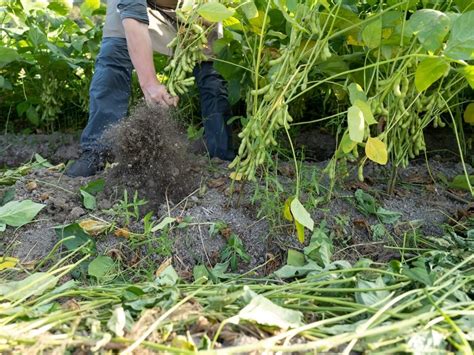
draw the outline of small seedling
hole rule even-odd
[[[239,259],[247,263],[250,261],[250,255],[246,254],[245,248],[241,240],[236,234],[232,233],[227,242],[226,247],[222,250],[221,255],[221,261],[225,262],[229,261],[232,271],[235,271],[237,268]]]

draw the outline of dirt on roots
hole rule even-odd
[[[203,158],[197,156],[190,151],[190,145],[185,133],[176,121],[171,118],[170,111],[159,106],[153,107],[142,105],[137,107],[132,111],[130,116],[108,130],[105,135],[105,139],[111,147],[116,165],[107,176],[107,185],[131,191],[135,191],[149,202],[149,207],[155,208],[167,200],[178,202],[187,196],[199,186],[201,175],[199,166]]]

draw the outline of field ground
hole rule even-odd
[[[194,155],[188,148],[175,142],[183,142],[181,132],[173,138],[154,137],[148,144],[170,138],[177,151],[187,148],[184,161],[174,161],[172,149],[165,169],[170,177],[166,187],[151,160],[160,158],[154,152],[144,157],[145,161],[133,161],[133,149],[128,146],[115,151],[122,167],[137,164],[139,169],[152,168],[146,174],[136,174],[135,167],[121,171],[118,167],[110,166],[101,174],[92,178],[69,178],[54,166],[35,165],[26,174],[18,175],[13,185],[0,188],[0,199],[30,200],[46,205],[32,222],[19,228],[9,228],[0,237],[4,257],[18,258],[17,266],[0,272],[0,350],[40,352],[43,349],[70,350],[76,354],[93,349],[122,350],[140,338],[142,350],[183,353],[187,351],[226,348],[228,352],[244,353],[261,350],[302,352],[319,348],[321,351],[410,351],[414,349],[461,348],[473,340],[473,200],[468,192],[447,187],[454,177],[463,173],[462,166],[450,152],[451,147],[440,147],[400,172],[394,194],[386,194],[389,168],[369,164],[365,169],[365,182],[356,181],[357,168],[348,164],[349,178],[337,183],[326,201],[331,185],[323,172],[331,152],[319,151],[309,138],[305,140],[308,160],[300,165],[302,198],[316,225],[313,235],[307,230],[304,244],[297,242],[293,224],[282,218],[285,200],[294,193],[294,165],[282,161],[275,167],[276,174],[267,175],[256,184],[230,180],[226,162]],[[2,138],[2,164],[19,165],[33,155],[35,149],[55,164],[77,156],[77,136],[56,134],[52,136]],[[8,295],[12,280],[43,275],[41,291],[35,289],[39,279],[32,280],[20,297]],[[85,207],[80,188],[102,180],[106,186],[96,193],[94,209]],[[70,247],[58,242],[74,234],[65,226],[79,226],[82,232],[75,231],[96,245]],[[134,197],[130,188],[125,196],[123,188],[142,184],[155,176],[162,185],[152,184],[140,191],[144,196]],[[112,264],[100,264],[103,273],[91,270],[91,261],[106,257]],[[332,139],[320,131],[319,142]],[[150,129],[134,132],[136,138]],[[455,320],[458,327],[456,331],[448,319]],[[410,333],[403,329],[403,324],[410,324]],[[120,139],[118,145],[131,143]]]

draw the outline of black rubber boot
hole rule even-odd
[[[226,123],[231,116],[230,105],[228,101],[226,82],[214,68],[212,62],[203,62],[195,67],[194,72],[198,89],[200,94],[201,110],[205,134],[205,139],[208,151],[211,157],[217,157],[221,159],[230,161],[234,159],[235,155],[233,148],[231,127]]]
[[[100,153],[91,151],[84,151],[79,158],[71,166],[66,169],[65,175],[72,177],[86,177],[94,175],[100,171],[103,170],[104,162]]]

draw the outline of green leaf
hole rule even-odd
[[[81,186],[81,190],[83,190],[89,193],[90,194],[95,195],[98,193],[103,191],[105,187],[105,180],[102,178],[95,180],[90,182],[82,187]]]
[[[23,201],[13,201],[9,202],[0,208],[0,222],[7,225],[15,227],[19,227],[28,223],[32,221],[36,216],[46,205],[36,203],[29,200],[25,200]]]
[[[422,61],[418,66],[415,73],[415,85],[418,91],[421,92],[426,90],[434,83],[446,74],[450,69],[450,64],[444,59],[440,57],[434,57],[432,58],[428,58]]]
[[[314,222],[307,210],[305,208],[297,198],[296,198],[292,200],[291,205],[291,213],[295,220],[308,229],[312,231],[313,231],[314,226]]]
[[[116,269],[114,260],[108,256],[97,256],[88,266],[88,275],[94,277],[99,281],[105,281],[113,279],[113,275]]]
[[[368,103],[357,99],[356,101],[355,99],[354,105],[356,106],[362,111],[364,119],[367,124],[368,125],[377,124],[377,122],[374,117],[371,109]]]
[[[250,19],[248,20],[255,18],[259,16],[258,10],[255,4],[252,0],[244,0],[244,2],[240,7],[244,13],[247,19]]]
[[[70,11],[72,8],[72,1],[71,3],[67,0],[51,0],[47,8],[53,11],[59,15],[64,16],[68,15]]]
[[[91,243],[92,247],[94,247],[94,242],[88,234],[82,229],[78,223],[68,225],[55,227],[55,231],[60,240],[68,238],[69,239],[63,242],[64,246],[69,250],[74,250],[81,247],[87,243]]]
[[[453,181],[448,184],[449,188],[470,191],[468,181],[465,175],[459,175],[455,177],[454,177]],[[470,175],[469,177],[469,181],[471,186],[474,186],[474,175]]]
[[[468,82],[471,88],[474,89],[474,67],[473,65],[469,65],[460,69],[460,71],[466,79]]]
[[[423,47],[428,51],[432,51],[433,52],[440,49],[450,29],[451,21],[449,17],[445,14],[443,12],[431,9],[423,9],[416,12],[412,15],[407,23],[407,32],[414,34]]]
[[[446,56],[456,60],[469,60],[474,59],[474,31],[472,30],[474,27],[474,11],[469,11],[464,13],[455,20],[451,32],[445,51]]]
[[[284,308],[272,302],[263,296],[259,295],[250,300],[252,301],[240,311],[237,316],[231,318],[230,323],[238,323],[242,320],[253,322],[261,325],[275,327],[285,330],[302,326],[303,315],[301,312]]]
[[[4,77],[1,74],[0,77],[0,89],[8,90],[12,90],[12,85],[9,80],[8,80]]]
[[[229,18],[234,15],[234,10],[228,8],[222,4],[215,2],[207,3],[200,6],[197,11],[205,20],[212,22],[220,22],[225,20]]]
[[[332,241],[328,236],[326,232],[326,228],[322,225],[313,232],[309,246],[304,248],[304,254],[310,259],[316,262],[322,266],[326,266],[330,264],[333,252],[333,245]]]
[[[12,62],[20,59],[21,58],[16,49],[2,46],[0,46],[0,68]]]
[[[1,222],[0,223],[0,232],[4,232],[6,229],[7,225],[5,223]]]
[[[169,265],[166,269],[162,271],[160,275],[156,278],[155,283],[156,283],[160,286],[173,286],[178,282],[179,278],[179,277],[172,265]]]
[[[282,279],[286,279],[296,277],[302,277],[312,272],[316,272],[317,273],[322,272],[323,269],[317,263],[313,261],[309,261],[308,263],[303,266],[298,266],[286,265],[274,272],[275,276]]]
[[[193,268],[193,277],[195,281],[200,280],[205,280],[209,279],[209,273],[207,268],[205,265],[199,264],[201,265],[195,265]]]
[[[96,200],[95,196],[92,195],[84,190],[81,189],[80,191],[82,198],[84,207],[90,210],[95,210],[97,206],[96,204]]]
[[[389,296],[390,292],[388,291],[367,291],[363,292],[355,292],[355,298],[357,303],[369,306],[376,304],[384,299]],[[379,277],[373,282],[362,280],[358,280],[357,284],[357,288],[363,289],[378,288],[382,288],[386,287],[385,283],[381,277]]]
[[[377,207],[376,215],[382,223],[387,224],[393,224],[397,222],[400,218],[402,215],[401,213],[388,210],[385,209],[381,207],[379,207],[378,209]]]
[[[44,272],[35,273],[20,281],[12,281],[4,283],[0,283],[0,295],[6,299],[11,301],[15,301],[33,296],[41,295],[47,290],[53,288],[57,284],[58,278],[48,273]]]
[[[100,8],[100,0],[85,0],[80,7],[80,9],[82,16],[86,18],[91,16],[94,11]]]
[[[305,258],[304,254],[298,251],[291,249],[288,250],[287,265],[296,266],[301,266],[305,265]]]
[[[341,139],[340,148],[346,154],[350,153],[357,145],[357,142],[355,142],[350,139],[348,131],[346,131]]]
[[[160,223],[151,229],[151,232],[155,232],[159,230],[162,230],[169,225],[175,222],[176,220],[176,218],[169,217],[165,217]]]
[[[370,22],[362,29],[362,39],[366,46],[372,49],[380,46],[382,38],[382,18],[380,17]]]
[[[362,143],[364,138],[365,130],[365,122],[364,115],[362,111],[359,107],[355,106],[351,106],[348,111],[348,120],[349,136],[351,140],[358,143]]]
[[[418,258],[414,263],[415,267],[407,269],[403,269],[403,274],[411,279],[411,280],[416,281],[427,286],[432,286],[434,281],[434,275],[430,274],[427,269],[425,263],[426,260],[423,258]]]
[[[366,193],[363,190],[359,189],[354,193],[357,205],[357,207],[360,211],[366,215],[375,215],[377,210],[377,203],[374,197]]]
[[[355,83],[351,83],[348,87],[348,88],[350,99],[351,104],[354,105],[358,99],[359,100],[365,102],[367,101],[367,97],[364,91],[360,85]]]

